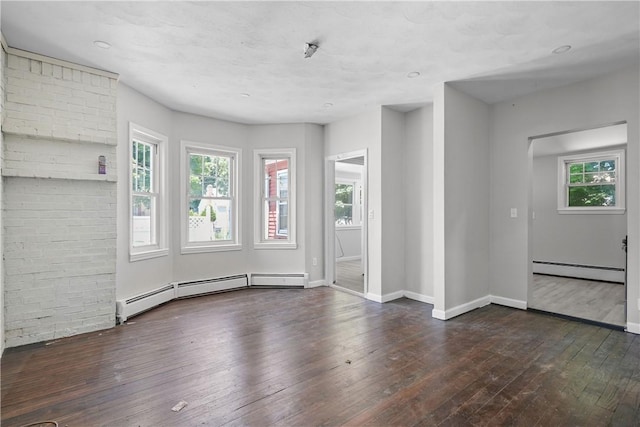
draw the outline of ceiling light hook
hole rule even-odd
[[[304,53],[304,57],[306,58],[310,58],[317,51],[318,47],[318,45],[314,43],[307,43],[305,44]]]

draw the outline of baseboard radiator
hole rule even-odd
[[[247,288],[249,283],[248,274],[239,275],[195,281],[176,282],[148,292],[125,299],[116,301],[116,312],[117,322],[121,324],[131,317],[149,310],[174,299],[191,297],[213,293],[243,288]]]
[[[573,264],[542,261],[533,261],[533,273],[568,277],[600,281],[619,283],[624,283],[625,277],[625,273],[623,268],[608,267]]]
[[[256,288],[304,288],[308,286],[308,273],[292,274],[261,274],[255,273],[251,275],[250,286]]]
[[[231,276],[220,278],[203,280],[199,281],[183,282],[176,284],[176,298],[183,298],[236,289],[245,288],[248,286],[248,276],[245,274],[241,275]]]

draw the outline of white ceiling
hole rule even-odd
[[[389,105],[403,112],[432,101],[434,85],[453,80],[458,88],[491,103],[545,88],[550,88],[602,74],[639,61],[640,31],[639,2],[596,2],[316,2],[302,1],[280,2],[41,2],[1,0],[1,29],[9,46],[118,73],[121,81],[172,109],[246,123],[281,123],[304,122],[327,123],[381,105]],[[304,43],[313,41],[321,46],[313,58],[303,58]],[[560,45],[570,45],[574,48],[561,56],[550,52]],[[94,46],[94,40],[105,40],[113,46],[108,51]],[[406,78],[411,71],[421,72],[418,78]]]

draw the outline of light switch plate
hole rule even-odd
[[[513,218],[517,218],[518,214],[517,212],[517,208],[511,208],[510,213],[510,217]]]

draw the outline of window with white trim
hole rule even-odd
[[[334,211],[336,227],[341,227],[360,226],[362,221],[362,186],[359,181],[350,181],[341,179],[336,181],[335,188],[335,204]]]
[[[296,248],[295,231],[295,149],[277,150],[255,150],[254,155],[254,162],[256,181],[256,210],[254,232],[254,247],[259,248]]]
[[[130,123],[129,127],[130,141],[130,232],[130,261],[134,261],[168,255],[166,224],[167,226],[166,201],[164,174],[164,152],[167,142],[166,137],[137,125]]]
[[[624,185],[625,181],[624,166],[624,150],[615,150],[558,157],[558,213],[624,213],[625,207],[625,200]]]
[[[182,253],[192,253],[240,249],[239,228],[239,199],[238,194],[240,151],[232,148],[217,146],[210,146],[182,141],[182,177],[184,185],[182,195]]]

